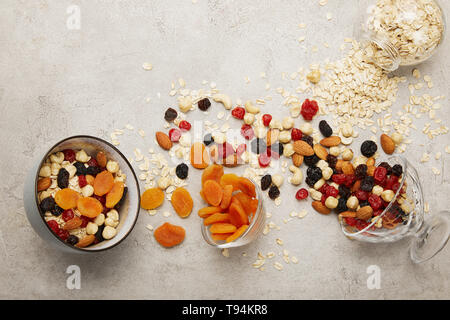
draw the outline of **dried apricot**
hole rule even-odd
[[[114,208],[114,207],[121,199],[123,195],[124,191],[124,183],[119,181],[118,181],[114,183],[113,187],[110,192],[106,195],[106,202],[105,206],[108,208]]]
[[[171,199],[171,202],[174,209],[180,217],[184,218],[189,216],[192,210],[193,206],[193,200],[190,195],[188,191],[184,188],[183,187],[179,187],[173,191]]]
[[[218,206],[221,202],[223,196],[223,192],[222,188],[216,181],[212,180],[208,180],[204,183],[203,188],[203,194],[205,197],[208,203],[213,206]]]
[[[249,226],[247,225],[243,225],[237,229],[233,234],[226,238],[226,243],[234,241],[237,239],[246,231]]]
[[[240,190],[251,197],[255,197],[256,196],[255,185],[248,179],[243,177],[239,177],[238,184],[238,189]]]
[[[105,153],[101,151],[99,151],[96,156],[96,158],[97,162],[100,167],[105,168],[107,164],[107,159]]]
[[[234,234],[232,233],[222,233],[224,234],[217,233],[213,233],[212,232],[211,237],[214,241],[224,241],[229,237]]]
[[[232,195],[233,191],[233,186],[231,185],[227,185],[223,187],[223,194],[222,199],[220,205],[221,208],[224,209],[228,208],[231,202]]]
[[[206,218],[203,223],[204,223],[205,226],[210,225],[214,223],[223,222],[230,222],[230,215],[226,213],[215,213]]]
[[[231,173],[227,174],[225,174],[221,177],[220,181],[220,185],[223,187],[226,185],[233,185],[233,191],[235,191],[239,189],[238,186],[239,177],[235,174]]]
[[[220,183],[220,180],[224,173],[222,165],[217,164],[214,164],[210,165],[203,171],[202,176],[202,186],[206,180],[213,180],[217,182],[218,183]]]
[[[228,233],[233,233],[238,229],[233,224],[227,223],[215,223],[211,225],[209,230],[210,230],[211,233],[221,233],[219,234]]]
[[[198,169],[202,169],[206,168],[209,164],[210,162],[209,155],[204,144],[201,142],[196,142],[192,144],[190,152],[190,160],[193,167]]]
[[[89,218],[94,218],[98,216],[103,211],[103,207],[102,203],[98,200],[94,198],[90,197],[82,197],[78,199],[77,204],[77,209],[79,210],[80,214]]]
[[[235,201],[232,202],[229,208],[230,222],[237,227],[244,225],[249,223],[247,214],[246,213],[239,201],[235,197]]]
[[[216,213],[219,213],[223,210],[219,207],[215,207],[211,206],[210,207],[206,207],[202,208],[198,211],[198,215],[202,218],[206,218]]]
[[[232,198],[236,198],[240,203],[244,209],[244,210],[247,214],[248,215],[254,214],[256,212],[258,205],[258,200],[252,198],[246,194],[242,192],[238,192],[232,196]]]
[[[185,235],[185,231],[182,227],[171,224],[167,222],[154,230],[154,236],[157,242],[161,245],[168,248],[175,246],[183,242]]]
[[[140,203],[142,208],[147,210],[151,210],[156,208],[160,206],[163,203],[164,199],[164,192],[159,188],[151,188],[149,189],[148,189],[142,194]]]
[[[57,205],[65,210],[72,209],[76,207],[77,207],[77,202],[80,197],[80,194],[74,190],[67,188],[60,190],[56,192],[55,197],[55,201]]]
[[[93,188],[94,186],[94,194],[98,196],[102,196],[106,194],[113,188],[114,182],[114,178],[111,172],[105,170],[101,172],[95,177]]]

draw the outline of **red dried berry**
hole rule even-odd
[[[332,186],[328,186],[326,189],[325,194],[326,192],[327,197],[331,196],[337,198],[339,194],[339,191],[335,188]]]
[[[59,227],[58,223],[54,220],[51,220],[47,221],[47,223],[51,230],[56,233],[58,232],[60,228]]]
[[[356,180],[356,179],[355,175],[351,174],[345,175],[346,177],[345,186],[349,187],[348,188],[352,187]]]
[[[267,151],[260,154],[258,159],[260,167],[265,167],[269,166],[271,159],[270,155],[268,155]]]
[[[323,194],[321,198],[321,202],[325,207],[325,203],[327,198],[326,194]]]
[[[354,218],[350,217],[345,217],[347,218],[344,218],[345,223],[350,226],[355,226],[357,222],[358,221]]]
[[[359,199],[357,200],[363,201],[368,200],[369,194],[368,192],[362,190],[358,190],[355,192],[355,196]]]
[[[254,135],[254,131],[251,125],[245,124],[243,124],[241,128],[241,134],[246,140],[250,140],[253,139]]]
[[[80,227],[83,228],[87,226],[87,225],[91,220],[91,219],[85,216],[80,216],[80,217],[82,221],[82,223]]]
[[[318,191],[322,193],[323,194],[325,194],[327,189],[329,186],[326,182]]]
[[[93,167],[97,167],[98,165],[98,163],[95,158],[92,158],[87,162],[88,166]]]
[[[78,177],[78,181],[80,188],[82,188],[87,185],[87,183],[86,176],[82,175],[79,175]]]
[[[368,222],[361,220],[357,219],[355,227],[359,230],[362,230],[366,228],[369,224]]]
[[[66,222],[72,219],[73,217],[74,219],[74,213],[72,209],[67,209],[69,210],[65,210],[62,214],[62,219]]]
[[[375,194],[371,194],[368,198],[369,203],[373,210],[377,210],[382,207],[382,202],[381,198],[377,195]]]
[[[398,177],[394,176],[396,175],[392,175],[388,178],[387,178],[385,183],[384,184],[384,188],[389,190],[393,190],[393,185],[398,182]]]
[[[272,119],[272,116],[269,114],[264,114],[262,117],[262,121],[264,126],[268,127],[269,126]]]
[[[236,154],[239,156],[240,156],[246,151],[247,147],[247,145],[243,143],[239,145],[236,150]]]
[[[180,129],[185,131],[189,131],[191,128],[191,124],[187,121],[186,120],[182,120],[181,122],[180,120],[179,127]]]
[[[66,161],[72,162],[76,160],[76,155],[74,151],[75,150],[70,149],[65,149],[64,151],[63,149],[64,159]]]
[[[303,134],[301,130],[296,128],[293,128],[291,132],[291,139],[294,141],[301,140],[303,136]]]
[[[375,182],[379,184],[380,183],[384,180],[387,174],[387,169],[383,167],[379,166],[375,169],[373,176],[375,181]]]
[[[347,179],[345,174],[333,174],[331,178],[332,178],[332,181],[339,185],[344,184],[347,180]]]
[[[313,118],[317,113],[319,109],[317,102],[315,100],[311,100],[307,99],[303,102],[301,109],[301,113],[304,119],[305,120],[309,121],[313,119]]]
[[[241,107],[235,107],[232,111],[231,113],[233,117],[238,118],[236,119],[241,119],[241,121],[244,117],[245,113],[245,109]]]
[[[373,216],[379,216],[383,211],[383,209],[377,209],[379,210],[375,210],[373,213]]]
[[[69,233],[69,232],[63,229],[59,229],[57,233],[58,237],[64,241],[68,238],[70,234]]]
[[[181,132],[180,130],[176,128],[173,128],[169,130],[169,137],[172,142],[177,142],[179,141],[181,136]]]
[[[297,200],[302,200],[307,198],[309,194],[307,190],[304,188],[302,188],[297,191],[295,196]]]
[[[393,184],[392,187],[392,191],[397,192],[397,191],[400,187],[400,183],[398,182],[397,182]]]

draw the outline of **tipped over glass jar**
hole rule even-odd
[[[365,51],[366,59],[387,71],[394,71],[400,66],[414,65],[423,62],[432,56],[442,42],[445,31],[445,17],[441,8],[436,0],[361,0],[358,17],[355,27],[355,36],[360,42]]]

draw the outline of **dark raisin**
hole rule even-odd
[[[351,190],[347,187],[345,185],[341,184],[338,189],[340,197],[346,200],[351,196]]]
[[[357,166],[355,170],[355,176],[357,180],[361,180],[365,178],[366,177],[368,168],[366,164],[361,164]]]
[[[360,207],[370,206],[370,204],[368,200],[362,200],[364,201],[360,201],[359,204]]]
[[[308,186],[312,188],[317,181],[313,180],[312,178],[307,176],[305,180],[305,182],[306,182]]]
[[[176,110],[172,108],[168,108],[165,113],[164,118],[166,121],[170,122],[176,119],[178,114]]]
[[[377,149],[377,145],[374,141],[368,140],[367,140],[363,142],[361,146],[361,153],[366,157],[371,157],[376,153]]]
[[[128,187],[124,187],[124,191],[123,192],[122,197],[117,204],[116,204],[114,208],[117,210],[120,209],[120,208],[123,204],[126,198],[126,196],[128,191]],[[104,208],[106,208],[105,206]]]
[[[86,174],[88,174],[94,176],[94,177],[101,172],[101,168],[97,166],[88,166],[90,167],[86,168]]]
[[[336,209],[338,213],[340,213],[348,210],[348,208],[346,204],[347,200],[344,198],[339,198],[338,203],[338,205]]]
[[[263,139],[257,138],[251,141],[251,151],[254,153],[259,154],[265,151],[266,151],[267,147],[265,142]]]
[[[280,155],[282,155],[284,150],[284,148],[283,144],[277,142],[273,144],[272,144],[270,148],[271,148],[271,150],[279,154]]]
[[[180,163],[176,168],[176,174],[178,178],[182,179],[186,179],[188,175],[189,168],[188,167],[185,163]]]
[[[274,200],[279,197],[280,193],[280,192],[279,188],[275,185],[272,185],[269,190],[268,194],[270,198],[270,199]]]
[[[386,162],[382,162],[377,166],[384,167],[387,171],[387,175],[390,175],[392,172],[392,167]]]
[[[313,139],[311,136],[304,134],[303,133],[301,140],[307,142],[312,148],[314,144]]]
[[[64,211],[64,209],[63,209],[57,205],[56,204],[53,210],[51,210],[52,215],[56,216],[60,216]]]
[[[205,98],[198,101],[198,107],[201,111],[205,111],[208,110],[208,109],[211,105],[211,103],[209,99],[207,98]]]
[[[400,177],[402,175],[403,171],[403,169],[401,165],[397,164],[392,167],[392,174],[398,177]]]
[[[68,244],[73,246],[77,244],[79,241],[78,237],[74,235],[70,235],[66,240],[66,241]]]
[[[84,164],[84,163],[79,162],[75,162],[73,165],[75,166],[77,170],[76,173],[77,176],[82,175],[86,175],[87,173],[87,169],[85,165]]]
[[[330,168],[335,168],[338,160],[336,156],[329,154],[328,153],[326,160],[328,163]]]
[[[69,178],[70,174],[69,173],[65,168],[61,168],[58,173],[57,178],[57,184],[59,188],[63,189],[68,187],[69,185]]]
[[[105,225],[101,225],[103,226],[99,226],[97,232],[95,234],[95,238],[96,238],[98,242],[100,242],[104,241],[104,239],[102,235]]]
[[[374,185],[374,178],[371,176],[366,176],[361,182],[360,189],[364,191],[368,192],[372,191],[372,189]]]
[[[308,166],[315,166],[320,159],[315,154],[311,156],[304,156],[304,163]]]
[[[56,205],[54,198],[50,196],[50,197],[45,198],[41,201],[40,206],[40,207],[44,214],[45,212],[54,210],[54,209]]]
[[[272,182],[272,178],[270,174],[267,174],[261,178],[261,188],[262,190],[266,190],[271,186]]]
[[[321,179],[322,177],[322,172],[320,168],[313,166],[312,166],[307,169],[307,176],[312,178],[313,180],[317,181]]]
[[[214,138],[213,138],[211,133],[208,133],[204,136],[203,141],[206,146],[208,146],[214,142]]]
[[[319,129],[323,136],[328,137],[332,135],[333,134],[333,130],[332,129],[329,125],[325,120],[321,120],[319,123]]]

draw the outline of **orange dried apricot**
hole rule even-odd
[[[113,208],[121,199],[123,195],[124,191],[124,183],[119,181],[118,181],[114,183],[113,187],[110,192],[106,195],[106,202],[105,206],[108,208]]]
[[[246,194],[242,192],[238,192],[232,196],[232,199],[236,198],[235,199],[239,200],[239,201],[247,215],[253,214],[256,212],[258,205],[258,201],[257,199],[253,199],[249,196]]]
[[[220,180],[220,184],[223,188],[226,185],[233,185],[233,191],[239,190],[238,189],[238,184],[239,178],[236,174],[230,173],[223,175]]]
[[[82,197],[78,199],[77,204],[77,208],[81,215],[85,216],[89,218],[94,218],[98,216],[103,211],[103,207],[102,203],[98,200],[94,198],[90,197]]]
[[[171,202],[174,209],[180,217],[184,218],[189,216],[192,210],[193,206],[193,200],[190,195],[188,191],[184,188],[183,187],[179,187],[173,191],[171,199]]]
[[[223,192],[222,188],[216,181],[212,180],[208,180],[204,183],[203,188],[203,194],[205,197],[208,203],[213,206],[219,206],[223,196]]]
[[[199,193],[201,197],[205,202],[207,202],[202,190],[201,189]]]
[[[228,208],[231,202],[232,195],[233,191],[233,186],[231,185],[227,185],[223,187],[223,193],[222,200],[220,204],[220,206],[223,210],[224,209]]]
[[[94,176],[90,175],[86,175],[85,178],[86,176],[86,181],[88,184],[93,186],[95,180]]]
[[[238,189],[240,190],[251,197],[255,197],[256,196],[255,185],[248,179],[243,177],[239,177],[238,184]]]
[[[185,235],[185,229],[180,226],[173,225],[167,222],[155,229],[154,234],[155,240],[161,245],[168,248],[175,246],[183,242]]]
[[[93,188],[94,186],[94,194],[98,196],[102,196],[106,194],[113,188],[114,182],[114,178],[111,172],[105,170],[101,172],[95,177]]]
[[[210,230],[211,233],[217,233],[221,234],[226,233],[233,233],[238,229],[232,224],[228,223],[224,223],[220,222],[221,223],[215,223],[211,225],[209,230]]]
[[[224,241],[230,236],[234,234],[232,233],[224,233],[222,234],[218,233],[213,233],[212,232],[211,237],[214,241]]]
[[[235,198],[235,201],[232,202],[229,208],[230,222],[237,227],[244,225],[249,223],[247,215],[239,201]]]
[[[226,213],[215,213],[206,218],[203,223],[204,223],[205,226],[210,225],[214,223],[223,222],[230,222],[230,215]]]
[[[211,207],[206,207],[202,208],[198,211],[198,215],[202,218],[206,218],[212,215],[212,214],[219,213],[223,210],[219,207],[209,206]]]
[[[76,207],[77,207],[77,202],[80,197],[80,194],[74,190],[68,188],[64,188],[56,192],[55,197],[55,201],[58,206],[65,210],[72,209]]]
[[[159,188],[150,188],[145,191],[141,196],[140,204],[143,209],[150,210],[154,209],[158,207],[163,203],[164,199],[164,192]]]
[[[107,164],[107,159],[105,153],[101,151],[99,151],[96,156],[96,158],[97,162],[100,167],[105,168]]]
[[[213,180],[217,182],[218,183],[220,183],[220,180],[224,173],[223,168],[223,166],[218,164],[214,164],[210,165],[203,171],[202,176],[202,186],[206,180]]]
[[[204,144],[201,142],[196,142],[192,144],[190,152],[190,161],[193,167],[198,169],[202,169],[206,168],[209,164],[210,162],[209,155]]]
[[[227,237],[225,241],[228,243],[229,242],[235,241],[238,238],[246,231],[249,226],[247,225],[243,225],[237,229],[233,234],[228,237]]]

